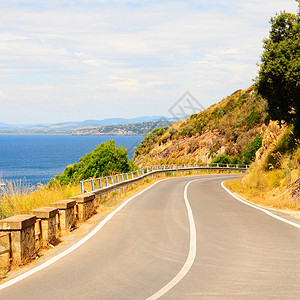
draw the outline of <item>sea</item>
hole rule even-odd
[[[64,168],[69,165],[78,162],[79,158],[90,152],[103,142],[110,140],[114,140],[117,146],[121,145],[129,150],[129,159],[132,159],[134,154],[134,147],[137,147],[145,136],[111,136],[107,135],[91,136],[63,135],[33,134],[0,134],[0,181],[20,182],[20,180],[30,186],[36,186],[39,184],[47,184],[51,178],[58,174],[63,172]]]

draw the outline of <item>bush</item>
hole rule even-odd
[[[242,151],[241,156],[241,162],[244,164],[249,164],[254,161],[256,156],[256,152],[262,145],[262,135],[260,134],[258,134],[251,142],[247,144],[244,150]]]
[[[62,174],[58,174],[55,178],[60,184],[64,185],[70,183],[76,183],[82,180],[98,177],[105,176],[118,173],[123,173],[131,171],[134,167],[132,163],[128,158],[128,150],[123,148],[122,146],[116,147],[115,143],[112,139],[110,141],[103,143],[95,148],[95,150],[87,154],[79,159],[79,162],[72,165],[66,167]],[[50,182],[53,184],[53,181]]]
[[[216,156],[211,162],[209,166],[214,166],[214,164],[230,164],[235,163],[235,159],[234,158],[230,156],[225,154],[221,154],[221,155]]]

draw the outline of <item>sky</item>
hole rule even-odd
[[[262,39],[268,36],[270,17],[283,10],[296,13],[298,4],[293,0],[187,0],[183,1],[133,0],[8,0],[0,0],[0,122],[15,124],[49,123],[118,117],[129,118],[140,116],[159,115],[169,116],[170,110],[187,91],[205,108],[218,102],[238,89],[245,89],[252,85],[258,69],[257,65],[262,51]]]

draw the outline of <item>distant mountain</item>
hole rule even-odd
[[[0,128],[4,128],[11,127],[11,125],[1,122],[0,123]]]
[[[163,120],[166,120],[166,118],[162,116],[142,116],[144,117],[130,118],[111,118],[100,120],[87,120],[79,122],[66,122],[51,124],[47,126],[50,127],[67,127],[71,128],[86,127],[94,127],[112,125],[118,125],[131,124],[145,122],[155,122]]]
[[[143,117],[129,118],[111,118],[100,120],[89,120],[74,122],[75,121],[46,124],[28,124],[20,125],[12,124],[0,123],[0,133],[72,133],[79,129],[89,128],[93,128],[103,126],[119,125],[132,124],[146,122],[151,122],[166,121],[170,119],[162,116],[141,116]]]
[[[91,127],[79,128],[78,130],[74,130],[73,135],[146,135],[150,133],[154,129],[160,127],[164,128],[174,124],[174,121],[162,120],[163,121],[147,122],[142,122],[129,124],[113,125],[100,126],[96,127]]]

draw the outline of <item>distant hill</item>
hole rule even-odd
[[[162,120],[166,121],[168,119],[162,116],[141,116],[143,117],[129,118],[111,118],[100,120],[89,120],[74,122],[75,121],[46,124],[26,124],[22,125],[12,124],[8,124],[0,122],[0,133],[32,133],[47,134],[52,133],[71,134],[81,129],[92,128],[103,126],[121,125],[148,122],[158,122]]]
[[[79,129],[72,134],[74,135],[146,135],[152,131],[154,129],[160,127],[167,127],[173,124],[175,122],[169,121],[158,121],[154,122],[144,122],[129,124],[118,125],[98,126],[100,127],[85,128]]]

